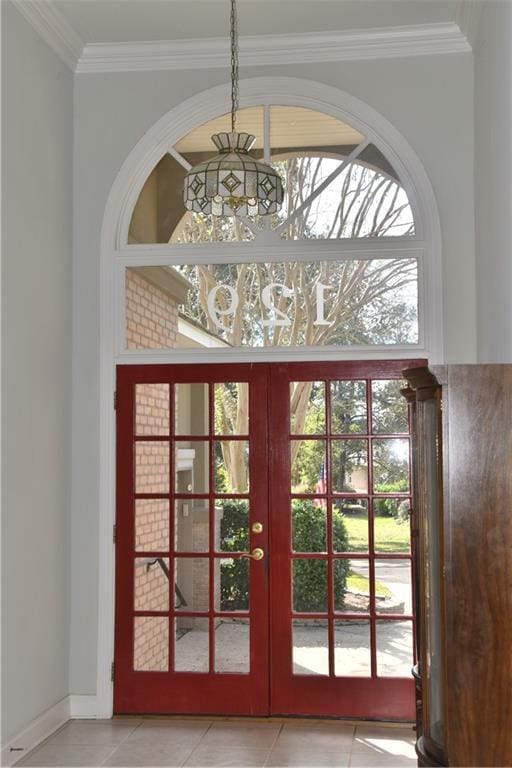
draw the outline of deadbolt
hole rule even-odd
[[[256,534],[261,534],[263,531],[263,524],[260,522],[254,522],[251,527],[251,531]]]

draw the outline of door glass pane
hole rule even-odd
[[[150,442],[144,442],[138,441],[135,445],[135,459],[136,493],[169,493],[169,443],[156,441]]]
[[[373,441],[373,487],[375,493],[388,493],[407,492],[409,488],[409,439],[377,439]]]
[[[137,499],[135,502],[135,550],[140,552],[145,551],[153,551],[160,552],[169,550],[169,501],[160,499]]]
[[[370,621],[335,620],[334,625],[334,649],[335,677],[371,677],[371,658]]]
[[[376,552],[387,552],[394,553],[410,551],[410,518],[409,514],[411,503],[408,498],[394,499],[388,498],[382,499],[374,498],[374,544]]]
[[[175,620],[175,635],[174,666],[175,672],[194,672],[205,673],[209,671],[209,628],[210,622],[209,618],[187,617],[180,617]]]
[[[333,552],[345,552],[349,551],[360,552],[368,552],[368,499],[350,498],[335,500],[333,504]]]
[[[176,610],[188,611],[208,611],[209,607],[209,561],[208,557],[194,558],[177,557],[175,561],[175,606]]]
[[[333,493],[341,493],[345,492],[368,493],[368,444],[366,440],[332,440],[331,445],[331,451],[332,461],[331,466],[332,488]]]
[[[408,433],[409,429],[408,422],[408,418],[407,403],[404,397],[400,394],[400,389],[406,384],[401,380],[386,380],[378,381],[374,380],[372,383],[372,425],[374,434],[393,434]]]
[[[228,552],[249,552],[249,501],[246,499],[225,499],[215,499],[215,547],[216,551]]]
[[[156,435],[163,436],[169,434],[169,384],[157,383],[159,384],[136,384],[135,389],[136,415],[136,435]]]
[[[216,383],[214,389],[215,425],[215,434],[220,435],[247,435],[249,431],[249,384],[244,382],[230,383]]]
[[[291,487],[292,493],[313,493],[322,494],[326,493],[326,477],[325,440],[292,440],[290,445],[291,453]]]
[[[135,566],[134,573],[134,610],[139,611],[168,611],[169,607],[169,558],[136,558],[134,562]]]
[[[175,443],[175,485],[177,493],[208,493],[209,485],[209,443],[206,441],[180,441]]]
[[[209,411],[208,384],[202,383],[181,383],[175,385],[175,435],[207,436],[209,433]]]
[[[249,611],[249,582],[250,576],[249,559],[236,557],[234,558],[216,558],[214,562],[215,582],[215,611]]]
[[[205,552],[209,551],[209,502],[205,499],[191,499],[184,500],[180,499],[175,501],[175,550],[183,552]]]
[[[440,465],[439,448],[439,404],[436,399],[432,398],[418,404],[417,416],[421,421],[424,481],[424,508],[425,522],[423,534],[423,546],[428,554],[425,565],[425,614],[423,618],[426,628],[424,647],[427,685],[424,698],[428,700],[428,722],[425,729],[427,734],[441,746],[444,741],[444,693],[443,688],[444,664],[442,600],[442,517],[440,513],[439,482]]]
[[[165,617],[134,617],[134,671],[167,671],[169,666],[169,619]]]
[[[331,381],[331,434],[347,434],[367,432],[366,381],[349,381]]]
[[[291,504],[292,520],[292,548],[294,552],[327,552],[327,502],[323,499],[293,499]]]
[[[411,562],[405,559],[393,559],[389,560],[375,560],[376,609],[377,613],[385,613],[410,615],[412,611]]]
[[[297,612],[313,613],[326,612],[328,599],[327,580],[327,561],[314,558],[308,559],[295,559],[292,564],[293,586],[293,610]]]
[[[224,440],[215,442],[214,446],[215,466],[215,491],[218,493],[248,493],[250,483],[249,474],[249,442],[245,440]]]
[[[293,633],[293,675],[329,675],[328,630],[327,620],[311,620],[297,619],[292,621]]]
[[[413,661],[413,630],[411,621],[378,620],[376,624],[377,670],[378,677],[403,677],[410,678]]]
[[[250,673],[250,628],[249,619],[234,619],[224,618],[217,621],[215,632],[215,671],[219,673],[246,674]]]
[[[325,382],[291,382],[290,387],[290,434],[325,434],[326,430],[325,407]]]
[[[349,613],[369,613],[370,600],[369,561],[365,559],[336,559],[333,564],[334,590],[334,611]]]

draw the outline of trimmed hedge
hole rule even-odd
[[[295,611],[304,612],[322,612],[327,610],[327,561],[318,559],[295,559],[293,569],[293,606]],[[294,500],[292,504],[293,536],[293,548],[295,552],[326,552],[326,511],[309,500]],[[249,563],[248,559],[234,558],[221,564],[221,610],[248,610],[248,593]],[[220,526],[221,548],[225,553],[247,551],[249,546],[247,502],[240,500],[231,500],[218,503],[224,511]],[[349,560],[337,560],[334,572],[334,597],[336,606],[343,605],[349,568]],[[348,550],[348,536],[342,514],[333,508],[333,537],[334,551],[340,552]]]

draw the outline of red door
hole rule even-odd
[[[246,365],[188,366],[119,366],[117,380],[117,472],[116,617],[114,707],[115,713],[148,713],[267,714],[269,710],[268,645],[268,540],[267,367]],[[264,552],[262,560],[251,558],[248,543],[256,556]]]
[[[384,719],[414,719],[414,687],[411,675],[414,630],[410,533],[409,429],[406,406],[399,392],[403,361],[297,364],[271,366],[271,507],[272,535],[271,700],[273,713]]]
[[[116,619],[114,706],[115,713],[289,714],[401,719],[414,717],[414,687],[411,677],[413,628],[411,583],[409,441],[405,404],[399,396],[399,374],[414,361],[360,363],[119,366],[117,390],[118,454],[117,480]]]

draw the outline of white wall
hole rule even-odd
[[[475,165],[476,247],[478,327],[478,358],[480,362],[512,362],[512,155],[511,151],[512,131],[512,2],[487,0],[482,7],[475,52]]]
[[[2,672],[2,737],[4,743],[22,730],[29,722],[68,694],[69,620],[69,527],[72,197],[72,128],[73,76],[9,2],[2,2],[3,180],[3,266],[3,431]]]
[[[73,442],[72,518],[71,691],[75,693],[95,693],[97,612],[98,535],[99,333],[99,278],[100,232],[106,201],[117,172],[136,142],[162,115],[188,97],[227,80],[224,70],[197,71],[78,75],[75,85],[75,200],[73,326]],[[262,68],[243,68],[242,77],[278,75],[315,80],[345,90],[375,108],[399,130],[419,156],[431,180],[440,210],[444,258],[443,272],[444,336],[446,362],[474,362],[476,347],[473,199],[473,68],[471,54],[375,61]]]

